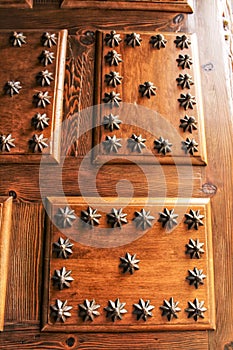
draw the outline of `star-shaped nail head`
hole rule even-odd
[[[48,95],[48,91],[44,92],[41,91],[39,92],[33,96],[33,103],[35,103],[36,107],[40,107],[44,108],[51,103],[50,100],[51,96]]]
[[[145,84],[140,84],[139,87],[139,92],[140,92],[142,97],[146,97],[145,96],[149,99],[152,97],[150,96],[156,96],[156,91],[157,89],[152,82],[147,81],[145,82],[143,83]]]
[[[38,58],[41,64],[44,64],[42,65],[46,66],[53,63],[54,58],[55,60],[54,53],[47,50],[43,50]]]
[[[43,129],[49,126],[49,119],[46,114],[47,113],[42,114],[38,113],[36,113],[34,117],[32,119],[32,126],[34,126],[36,130],[45,130]]]
[[[146,139],[142,138],[142,135],[138,135],[138,137],[136,134],[132,134],[131,138],[128,139],[128,148],[130,148],[131,152],[135,152],[142,153],[142,151],[145,147],[146,149],[145,141],[146,143]]]
[[[189,38],[184,34],[185,35],[180,36],[176,36],[176,40],[175,38],[174,42],[176,45],[176,47],[182,49],[180,50],[187,49],[188,49],[190,44],[191,44],[191,42]]]
[[[69,288],[70,288],[70,284],[74,279],[70,276],[72,272],[73,271],[69,270],[67,271],[65,267],[63,267],[59,270],[55,270],[54,272],[54,276],[53,274],[52,279],[53,281],[55,286],[57,286],[61,291],[64,287]]]
[[[205,216],[200,214],[200,210],[195,211],[195,210],[190,209],[189,213],[186,213],[185,216],[186,219],[185,219],[184,223],[188,225],[188,229],[194,229],[198,230],[199,226],[204,226],[204,224],[202,220],[204,217]]]
[[[32,139],[29,140],[29,146],[32,150],[35,153],[40,152],[41,154],[43,150],[48,147],[48,144],[46,143],[48,140],[46,137],[45,139],[43,134],[37,135],[38,134],[34,134],[32,138]]]
[[[118,72],[112,71],[108,74],[105,74],[105,82],[106,82],[108,86],[116,87],[116,86],[121,84],[122,77]]]
[[[167,41],[162,34],[158,34],[154,36],[151,36],[150,42],[153,48],[155,48],[159,50],[159,49],[167,47],[166,46]]]
[[[57,255],[58,258],[62,258],[66,259],[73,253],[72,250],[73,245],[68,238],[66,239],[61,238],[63,237],[59,237],[58,241],[53,243],[53,250]]]
[[[49,86],[51,82],[52,81],[54,80],[53,75],[52,73],[47,70],[45,70],[40,72],[39,72],[36,77],[37,82],[43,87],[45,86]]]
[[[127,214],[123,212],[122,208],[121,208],[118,210],[114,208],[112,208],[111,213],[107,214],[108,222],[109,223],[111,224],[112,228],[116,228],[117,227],[122,228],[123,223],[124,224],[127,224],[127,217],[126,219]]]
[[[103,123],[105,129],[110,130],[112,132],[114,129],[119,130],[120,128],[120,126],[119,126],[122,122],[119,118],[119,116],[118,115],[114,116],[111,112],[109,115],[104,116]]]
[[[154,306],[152,305],[150,305],[150,300],[148,300],[144,301],[143,299],[139,299],[139,303],[137,304],[133,304],[134,309],[133,314],[135,314],[137,316],[137,320],[143,319],[141,320],[147,321],[148,317],[152,317],[153,316],[152,311],[154,308]]]
[[[194,105],[196,105],[196,103],[195,96],[193,96],[189,93],[185,94],[182,93],[180,96],[180,98],[178,100],[180,104],[180,107],[183,107],[185,111],[186,110],[189,109],[193,109]]]
[[[125,257],[120,257],[120,259],[121,263],[120,263],[119,267],[123,269],[123,271],[121,272],[125,273],[129,272],[131,274],[135,273],[133,272],[139,270],[138,262],[139,264],[140,260],[136,259],[136,254],[132,255],[127,252],[125,255]]]
[[[199,301],[196,297],[193,302],[189,301],[188,302],[188,308],[184,310],[188,313],[188,318],[189,318],[193,317],[195,321],[198,321],[199,318],[204,318],[204,314],[203,313],[207,311],[207,308],[204,307],[204,301]]]
[[[100,315],[99,311],[97,311],[100,307],[100,305],[96,304],[94,299],[90,301],[87,299],[85,300],[84,300],[83,304],[79,304],[79,315],[83,320],[85,322],[91,320],[89,321],[94,321],[94,318]]]
[[[110,64],[108,65],[111,66],[117,66],[122,62],[121,55],[116,52],[115,50],[113,50],[109,51],[105,56],[104,55],[106,63]]]
[[[55,216],[56,223],[59,227],[66,228],[71,227],[76,219],[75,211],[71,209],[67,206],[63,207],[65,208],[58,208],[58,210]]]
[[[11,97],[16,94],[19,94],[19,90],[22,89],[21,83],[19,81],[15,81],[11,80],[13,81],[9,81],[5,84],[4,88],[5,92],[5,94],[11,95],[9,96]]]
[[[192,76],[186,73],[187,74],[179,74],[179,76],[180,77],[176,78],[177,84],[179,86],[183,89],[188,88],[186,89],[190,89],[192,84],[193,86],[194,84],[194,83],[192,79]]]
[[[119,298],[114,301],[116,302],[114,302],[111,300],[108,301],[108,306],[103,309],[107,312],[106,316],[107,318],[111,318],[114,323],[117,319],[122,320],[122,315],[123,315],[128,312],[127,311],[124,307],[126,304],[127,303],[121,303],[119,299]]]
[[[160,306],[160,308],[162,311],[162,316],[166,316],[168,321],[170,321],[174,318],[178,318],[177,313],[178,312],[182,311],[181,310],[178,306],[179,302],[175,302],[173,297],[172,296],[168,302],[168,300],[164,300],[163,302],[163,306]]]
[[[203,281],[206,277],[207,276],[203,274],[203,270],[201,268],[199,271],[199,269],[195,267],[193,270],[188,270],[189,276],[186,277],[186,279],[189,283],[190,285],[194,285],[197,290],[199,287],[199,285],[203,285],[204,283],[204,281]]]
[[[126,34],[126,36],[125,41],[128,46],[132,46],[134,49],[136,46],[140,46],[141,44],[142,38],[141,40],[140,34],[138,34],[134,32],[130,34]]]
[[[180,120],[180,124],[181,123],[179,127],[183,129],[184,132],[189,131],[191,133],[194,131],[192,130],[197,130],[197,122],[195,118],[196,117],[185,115],[183,119],[182,117]]]
[[[198,238],[197,240],[190,239],[188,244],[186,244],[186,251],[185,253],[190,255],[190,258],[193,259],[193,258],[200,259],[202,254],[204,254],[205,251],[204,250],[202,247],[204,246],[204,243],[201,243]]]
[[[136,211],[135,214],[135,218],[133,219],[136,224],[137,229],[138,228],[142,228],[140,229],[145,230],[149,227],[149,228],[152,227],[152,221],[155,219],[154,216],[150,215],[150,211],[145,211],[144,207],[140,212]]]
[[[60,321],[65,322],[67,317],[70,317],[71,315],[70,311],[72,308],[71,306],[67,306],[67,302],[69,301],[65,300],[64,302],[60,301],[62,300],[56,299],[55,304],[50,306],[51,310],[51,318],[52,316],[55,320],[55,322]]]
[[[26,44],[26,36],[21,32],[17,33],[19,32],[14,31],[10,37],[10,41],[12,45],[12,46],[16,47],[20,47],[24,44]]]
[[[178,218],[178,215],[174,213],[174,209],[168,210],[170,209],[164,208],[164,211],[159,213],[160,218],[159,216],[158,222],[160,222],[162,223],[162,227],[168,229],[166,230],[171,230],[178,224],[176,219]]]
[[[104,102],[109,105],[110,105],[110,108],[117,107],[121,106],[120,105],[121,100],[122,101],[120,97],[120,94],[115,92],[116,91],[112,91],[109,93],[105,93],[104,95],[103,102]]]
[[[119,45],[122,40],[120,37],[120,34],[117,34],[115,30],[110,31],[112,32],[106,34],[104,40],[107,46],[111,47],[112,48],[119,46]]]
[[[116,139],[116,135],[111,136],[113,137],[107,135],[105,141],[103,141],[103,146],[106,152],[109,153],[118,153],[119,148],[123,147],[122,146],[120,142],[122,140],[117,138]]]
[[[183,69],[191,69],[191,65],[193,64],[192,58],[187,54],[184,55],[180,54],[176,60],[178,64],[178,67],[181,67]]]
[[[170,143],[169,143],[168,139],[164,139],[163,137],[159,137],[159,139],[156,139],[154,142],[155,145],[154,148],[157,149],[159,154],[161,154],[165,155],[170,152],[171,152],[171,148],[172,144]]]
[[[49,32],[45,32],[42,36],[41,38],[42,44],[43,46],[47,46],[47,47],[51,48],[52,46],[57,44],[57,38],[55,33],[50,34]]]
[[[101,217],[101,215],[97,213],[97,209],[94,209],[90,207],[88,207],[87,210],[82,210],[81,213],[81,218],[85,223],[89,224],[90,228],[92,228],[96,225],[99,225],[99,220]]]
[[[3,152],[10,152],[11,148],[14,148],[15,147],[14,140],[16,140],[12,138],[11,134],[7,134],[9,135],[0,135],[0,151]]]
[[[182,141],[182,148],[185,152],[186,154],[189,153],[192,155],[194,155],[195,152],[198,152],[198,147],[197,149],[198,144],[195,140],[195,139],[186,138],[186,140],[184,141]]]

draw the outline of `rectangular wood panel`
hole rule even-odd
[[[44,46],[42,42],[42,37],[45,31],[18,31],[19,39],[12,38],[13,32],[2,32],[0,38],[0,46],[2,61],[0,71],[2,88],[0,95],[1,121],[0,119],[0,163],[17,162],[32,163],[41,161],[41,153],[45,154],[46,159],[50,162],[58,162],[60,149],[60,131],[62,119],[63,93],[65,66],[67,31],[63,30],[58,33],[53,33],[56,39],[52,45],[48,48],[49,42]],[[50,60],[51,64],[45,65],[39,58],[44,50],[48,53],[53,54],[54,59]],[[44,106],[38,106],[35,96],[40,93],[42,92],[50,103]],[[38,114],[47,118],[47,124],[43,123],[43,127],[33,124],[32,119]],[[37,75],[51,73],[52,80],[42,86],[42,82],[39,79]],[[41,150],[36,147],[38,140],[31,142],[35,136],[36,134],[48,147],[43,144]],[[11,96],[7,83],[16,82],[16,90],[13,91]],[[3,147],[3,138],[8,138],[12,140],[8,148]]]
[[[0,282],[0,296],[1,294],[0,303],[0,331],[3,331],[4,323],[5,306],[6,300],[7,279],[8,277],[8,267],[10,251],[11,224],[12,218],[12,197],[8,198],[4,197],[0,197],[0,276],[1,274]]]
[[[95,126],[93,157],[95,163],[107,161],[118,163],[128,162],[173,164],[206,164],[206,148],[204,132],[204,122],[196,35],[181,33],[176,34],[170,33],[136,33],[141,41],[135,42],[135,48],[126,43],[127,37],[133,34],[126,32],[117,32],[122,40],[113,48],[108,46],[112,44],[105,39],[112,35],[108,32],[97,32],[96,86],[96,109],[94,110]],[[111,115],[118,116],[122,123],[110,129],[103,125],[105,118]],[[154,88],[151,96],[142,95],[141,87],[148,82],[153,83]],[[159,50],[151,44],[157,35],[162,35],[164,45]],[[108,82],[108,75],[118,73],[122,79],[114,86]],[[106,101],[111,93],[120,98],[119,105],[107,103]],[[167,152],[163,153],[163,148],[156,148],[157,140],[162,147],[164,140],[169,144],[169,151],[166,146]],[[177,79],[189,78],[188,85],[178,85]],[[116,62],[110,61],[109,58],[116,53],[122,61]],[[145,140],[139,143],[143,147],[137,145],[138,141],[132,141],[133,133],[136,137],[140,137]],[[111,147],[114,137],[119,143],[119,147]],[[187,108],[181,105],[180,99],[188,100]],[[190,118],[195,121],[189,128]],[[176,40],[181,41],[177,48]],[[183,47],[183,37],[186,42]],[[184,123],[186,127],[180,127]]]
[[[49,198],[47,210],[55,225],[47,218],[46,236],[45,269],[43,312],[43,330],[50,331],[110,331],[189,330],[214,329],[215,324],[215,309],[213,297],[213,282],[212,245],[210,215],[210,205],[208,199],[159,199],[133,198],[129,204],[127,199],[119,199],[107,198],[100,200],[93,198],[82,199],[68,197],[66,204],[61,198]],[[94,299],[99,306],[100,316],[95,317],[94,321],[84,321],[80,316],[78,304],[83,304],[86,299],[90,300]],[[104,310],[110,300],[115,301],[118,297],[125,306],[127,312],[122,319],[115,322],[108,318]],[[136,320],[133,304],[138,303],[141,297],[144,301],[149,300],[154,307],[153,317],[148,317],[147,321]],[[121,257],[125,257],[126,252],[132,255],[136,254],[136,259],[141,260],[138,264],[139,268],[132,275],[128,272],[124,274],[119,266]],[[178,318],[173,318],[170,322],[162,313],[160,308],[165,300],[169,301],[172,296],[178,302],[181,311],[177,313]],[[72,306],[71,317],[67,317],[64,323],[54,317],[51,307],[55,305],[58,299],[63,302],[67,301],[67,306]],[[187,315],[188,302],[194,302],[195,298],[203,302],[208,311],[203,312],[204,318],[200,318],[196,321]],[[177,214],[177,225],[170,231],[161,225],[158,219],[165,208]],[[112,228],[108,221],[108,214],[112,212],[112,208],[122,208],[122,213],[126,214],[127,223],[122,222],[122,228]],[[89,206],[94,209],[98,208],[99,224],[92,229],[79,218],[83,216],[82,211],[86,211]],[[59,290],[58,286],[54,281],[54,276],[63,268],[72,273],[68,275],[75,279],[70,283],[70,287]],[[199,226],[197,230],[193,228],[189,229],[185,222],[185,216],[191,210],[204,216],[203,226]],[[203,271],[206,276],[203,280],[204,284],[196,288],[185,279],[189,274],[188,270],[196,268]],[[188,254],[186,245],[190,243],[190,239],[203,243],[204,252],[199,258],[193,258]],[[136,212],[142,213],[142,209],[155,218],[150,218],[152,227],[135,225]],[[74,246],[69,246],[66,260],[61,252],[60,257],[54,249],[66,239]],[[68,210],[72,210],[69,227],[62,228],[63,223],[61,214],[66,206]]]
[[[96,0],[92,1],[84,0],[63,0],[61,6],[63,8],[89,8],[112,9],[118,9],[123,10],[121,9],[136,10],[148,10],[169,11],[182,12],[193,13],[193,0],[151,0],[153,1],[144,0],[140,1],[130,0],[123,1],[119,0],[112,0],[106,1]]]

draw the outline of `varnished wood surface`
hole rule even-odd
[[[94,137],[96,149],[94,156],[94,162],[109,161],[122,163],[125,157],[125,162],[131,160],[137,163],[155,163],[155,156],[161,164],[198,164],[203,165],[207,164],[202,100],[199,73],[198,49],[195,34],[188,36],[190,43],[189,48],[180,49],[175,46],[176,33],[160,32],[167,40],[166,47],[159,50],[152,47],[150,41],[154,32],[140,34],[141,41],[140,45],[133,48],[125,43],[125,37],[132,32],[117,32],[121,37],[122,41],[116,49],[122,60],[117,67],[111,66],[106,62],[105,57],[111,50],[109,46],[105,44],[104,39],[108,31],[103,32],[97,32],[96,43],[97,56],[95,69],[96,79],[95,83],[97,91],[95,98],[95,104],[100,105],[98,113],[93,113],[96,124],[101,126],[95,130]],[[104,116],[110,113],[118,115],[122,122],[118,130],[109,131],[102,126]],[[145,148],[140,153],[129,150],[127,141],[133,134],[140,135],[145,139]],[[122,146],[117,153],[105,151],[102,143],[107,136],[114,135],[119,139]],[[154,141],[160,137],[167,139],[172,144],[170,153],[165,156],[160,154],[154,148]],[[195,117],[197,124],[197,129],[190,133],[179,128],[180,120],[186,115]],[[194,138],[198,145],[198,150],[191,158],[190,154],[186,155],[182,147],[182,143],[187,137]],[[192,109],[185,110],[179,104],[178,100],[181,94],[190,93],[195,98],[196,102]],[[139,94],[139,86],[148,81],[152,82],[156,88],[155,96],[148,98]],[[113,91],[118,93],[121,100],[118,107],[111,107],[103,101],[105,94]],[[193,83],[190,89],[178,87],[176,80],[179,74],[186,74],[192,75]],[[122,78],[121,84],[114,87],[106,85],[105,76],[111,71],[119,73]],[[179,55],[189,55],[193,63],[189,69],[178,67],[177,62]],[[185,33],[179,33],[180,37]]]
[[[46,250],[44,254],[45,261],[43,311],[43,331],[70,331],[109,332],[165,330],[184,330],[213,329],[215,325],[215,307],[213,295],[212,234],[210,217],[211,213],[208,199],[193,199],[185,198],[159,199],[151,198],[147,203],[147,198],[134,198],[129,202],[128,198],[114,198],[102,198],[104,199],[67,197],[67,204],[60,198],[48,198],[47,210],[49,217],[46,226]],[[99,311],[101,315],[92,322],[83,322],[78,315],[78,304],[82,304],[86,298],[92,301],[93,297],[100,306]],[[107,318],[103,309],[109,300],[115,301],[117,298],[126,303],[127,314],[123,315],[123,319],[114,323]],[[57,322],[50,315],[50,305],[54,305],[55,299],[68,300],[68,305],[72,306],[71,315],[65,323]],[[151,301],[154,306],[153,315],[146,321],[137,321],[132,313],[133,309],[132,305],[138,302],[140,298]],[[53,243],[58,241],[59,237],[69,238],[73,244],[72,253],[69,259],[57,258],[52,249]],[[207,309],[203,318],[196,321],[187,317],[185,310],[189,301],[196,299],[203,300]],[[63,229],[56,225],[56,215],[59,209],[66,205],[75,212],[76,218],[71,227]],[[71,275],[74,279],[70,287],[59,290],[52,280],[55,270],[60,270],[63,266],[68,270],[73,271]],[[177,314],[178,318],[169,322],[166,317],[162,317],[159,308],[163,303],[164,299],[169,300],[172,296],[182,310]],[[119,267],[120,259],[127,252],[139,259],[139,270],[132,275],[128,273],[123,274]],[[164,208],[173,209],[178,216],[177,221],[178,225],[169,231],[158,222],[159,214]],[[123,213],[127,214],[127,223],[120,228],[111,229],[111,225],[107,224],[107,215],[114,208],[123,208]],[[190,209],[197,210],[204,216],[203,221],[204,225],[197,230],[193,229],[189,230],[184,222],[184,216]],[[190,259],[189,255],[185,254],[185,247],[190,238],[199,240],[204,244],[203,248],[205,252],[200,259]],[[99,225],[91,229],[80,220],[82,210],[87,210],[88,205],[97,210],[101,217],[99,221]],[[185,280],[189,270],[195,267],[200,268],[207,277],[203,285],[196,289]],[[154,217],[151,223],[153,227],[144,229],[137,228],[134,222],[135,212],[140,212],[142,207]]]
[[[93,25],[100,28],[104,26],[114,29],[117,21],[122,29],[126,30],[137,27],[139,22],[145,30],[154,30],[159,27],[168,30],[177,30],[181,29],[197,33],[199,49],[202,86],[204,94],[204,102],[205,132],[207,141],[208,165],[204,172],[199,170],[201,176],[195,186],[194,193],[198,193],[205,182],[216,186],[218,192],[211,198],[214,251],[214,264],[215,278],[217,282],[216,295],[216,331],[208,333],[204,332],[158,333],[138,334],[134,337],[126,333],[119,335],[76,335],[81,341],[74,344],[73,348],[122,348],[128,349],[133,348],[164,349],[209,349],[213,350],[228,349],[233,340],[232,298],[233,292],[232,253],[232,229],[231,224],[233,220],[232,195],[233,191],[232,176],[232,135],[231,112],[228,89],[225,78],[224,39],[222,35],[222,12],[219,6],[220,0],[196,1],[195,15],[189,16],[188,21],[178,24],[173,18],[177,19],[176,14],[156,13],[148,11],[143,11],[143,16],[137,11],[127,11],[127,16],[120,11],[103,11],[77,10],[74,16],[74,11],[64,10],[55,12],[51,10],[18,10],[10,11],[0,9],[0,24],[1,28],[10,30],[32,28],[69,28],[73,35],[78,29],[78,23],[82,29]],[[41,250],[42,226],[36,236],[32,235],[38,230],[27,228],[26,232],[17,233],[21,230],[17,225],[17,230],[13,231],[16,235],[11,249],[14,267],[11,272],[9,282],[9,302],[6,321],[18,319],[17,328],[24,327],[29,331],[17,332],[13,320],[9,327],[5,327],[5,331],[0,337],[1,347],[8,349],[33,349],[65,348],[68,335],[39,333],[39,315],[35,310],[35,303],[41,290],[40,286],[36,283],[36,289],[24,287],[25,275],[30,286],[34,284],[34,279],[41,278],[41,269],[34,265],[34,256],[37,256],[38,244]],[[9,190],[15,189],[20,198],[31,202],[39,198],[38,181],[38,167],[21,165],[15,167],[8,165],[1,166],[0,172],[1,178],[0,190],[2,195],[7,194]],[[143,196],[146,191],[146,182],[139,180],[137,167],[131,166],[127,170],[127,178],[131,178],[139,196]],[[109,169],[109,179],[111,185],[116,183],[116,178],[123,178],[120,169],[113,171],[112,167],[105,165],[101,171],[101,182]],[[70,175],[73,169],[71,163],[67,164],[67,168],[63,171],[68,193],[78,192]],[[110,196],[116,194],[116,188],[112,189],[105,181],[99,184],[102,193]],[[32,214],[30,223],[34,222],[35,208],[38,204],[27,204]],[[28,248],[26,236],[30,238],[34,237],[36,243]],[[17,213],[18,217],[22,219],[22,230],[24,226],[25,215]],[[20,238],[20,249],[15,249],[15,244],[19,244],[18,234]],[[30,252],[27,256],[28,261],[25,266],[26,252]],[[169,173],[172,169],[168,166],[165,171]],[[172,195],[176,192],[174,182]],[[169,176],[173,184],[171,172]],[[20,255],[25,258],[20,260]],[[19,206],[20,212],[23,207]],[[25,302],[27,307],[25,312]]]

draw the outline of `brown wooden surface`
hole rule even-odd
[[[193,0],[154,0],[150,1],[146,0],[139,1],[131,0],[126,1],[116,0],[117,1],[112,0],[106,1],[96,0],[92,1],[80,0],[63,0],[61,4],[61,8],[91,8],[110,9],[127,10],[131,9],[140,10],[146,10],[148,9],[160,11],[169,11],[193,13]]]
[[[43,50],[46,49],[41,42],[41,37],[44,31],[24,31],[23,33],[26,37],[26,43],[19,47],[13,47],[9,41],[12,32],[1,32],[1,54],[4,63],[1,66],[0,72],[3,85],[8,81],[14,80],[21,83],[22,89],[11,97],[2,90],[0,97],[1,118],[0,123],[0,130],[1,134],[6,135],[11,134],[14,139],[15,148],[11,148],[10,152],[0,152],[0,162],[39,162],[41,158],[41,154],[33,153],[29,146],[29,141],[35,133],[38,135],[43,134],[48,140],[49,148],[44,150],[45,154],[51,154],[52,159],[58,161],[59,155],[58,149],[60,144],[60,126],[62,119],[62,102],[64,79],[67,31],[61,31],[57,39],[57,46],[53,46],[49,51],[53,52],[55,59],[52,64],[45,67],[39,62],[38,58]],[[40,91],[48,91],[51,103],[44,108],[37,108],[33,102],[33,96]],[[36,113],[46,114],[49,119],[49,126],[41,130],[35,130],[31,122]],[[49,86],[41,87],[36,78],[37,74],[45,69],[52,73],[54,79]]]
[[[0,8],[32,8],[33,4],[33,0],[1,0],[0,4]]]
[[[45,273],[43,307],[43,331],[87,331],[91,332],[112,331],[128,331],[213,329],[215,322],[215,308],[213,296],[212,238],[209,203],[209,199],[196,199],[191,202],[187,199],[156,200],[151,198],[148,204],[146,198],[135,198],[128,203],[128,199],[119,198],[116,205],[114,197],[102,201],[91,198],[74,198],[67,198],[67,205],[76,212],[77,219],[70,228],[60,229],[48,221],[46,231]],[[103,309],[107,304],[108,300],[116,300],[118,297],[121,302],[126,302],[127,313],[122,320],[115,323],[108,319]],[[68,305],[73,307],[72,315],[65,323],[57,322],[50,316],[50,305],[54,305],[56,299],[68,300]],[[85,299],[91,300],[94,298],[99,305],[100,316],[95,318],[94,322],[83,322],[78,315],[78,304],[82,304]],[[153,316],[146,321],[137,321],[132,313],[132,304],[137,303],[140,298],[151,301],[154,306]],[[204,319],[199,319],[197,323],[192,318],[188,319],[185,309],[189,300],[193,301],[196,297],[204,301],[207,309]],[[53,285],[52,278],[55,270],[60,270],[63,266],[72,271],[73,281],[70,288],[65,288],[61,291]],[[88,203],[101,214],[100,225],[92,229],[85,227],[79,220],[82,210],[87,210]],[[132,275],[128,274],[124,275],[119,267],[119,257],[125,256],[128,251],[131,255],[136,253],[139,260],[139,270]],[[73,254],[67,259],[58,258],[52,251],[52,244],[58,241],[59,237],[71,238]],[[177,219],[179,225],[169,233],[158,221],[159,214],[165,207],[179,215]],[[128,223],[119,228],[104,230],[112,227],[107,222],[107,214],[114,208],[124,208],[123,212],[127,214]],[[166,317],[162,317],[159,308],[163,303],[164,299],[169,300],[172,296],[182,310],[170,323]],[[204,217],[204,225],[197,230],[188,230],[183,217],[190,209],[199,210]],[[185,254],[185,246],[190,238],[197,239],[204,243],[205,254],[199,259],[190,259],[189,255]],[[188,271],[196,267],[202,270],[207,276],[205,283],[196,290],[185,281]],[[144,230],[137,228],[133,221],[136,211],[140,212],[143,207],[147,211],[154,217],[151,229]],[[65,208],[62,198],[49,198],[48,214],[54,220],[59,208]]]
[[[96,129],[94,135],[96,149],[94,157],[94,162],[112,161],[122,163],[124,159],[131,160],[137,163],[155,163],[155,156],[160,164],[180,164],[190,163],[203,165],[207,163],[206,152],[202,99],[196,36],[186,33],[191,42],[189,48],[182,50],[175,45],[176,34],[160,32],[167,39],[166,47],[159,50],[153,48],[149,42],[154,32],[141,34],[141,45],[134,48],[127,46],[124,40],[128,33],[119,31],[122,41],[115,50],[121,55],[122,60],[117,67],[106,64],[105,57],[111,49],[104,42],[105,35],[110,32],[97,32],[97,41],[96,88],[98,92],[95,97],[95,104],[100,105],[95,125],[102,125],[104,116],[109,114],[118,115],[122,122],[119,129],[111,132],[102,126]],[[145,144],[146,148],[141,153],[129,151],[127,141],[133,134],[140,135],[146,140]],[[122,146],[115,155],[112,151],[109,155],[104,149],[102,143],[107,136],[114,136],[120,139]],[[179,128],[180,121],[185,115],[194,116],[198,124],[198,129],[194,130],[192,134]],[[154,141],[160,137],[167,138],[172,145],[171,152],[164,155],[158,154],[158,150],[154,150]],[[191,157],[182,150],[182,143],[187,137],[194,138],[198,144],[198,152]],[[197,103],[192,109],[184,110],[179,104],[178,99],[181,93],[194,95]],[[147,81],[152,82],[156,87],[156,95],[149,98],[140,96],[139,85]],[[117,71],[122,78],[122,83],[115,88],[106,84],[104,76],[111,71]],[[112,91],[119,93],[122,100],[117,108],[103,102],[104,94]],[[177,86],[176,78],[181,74],[187,73],[193,77],[194,85],[189,89]],[[177,66],[177,59],[180,54],[187,54],[194,60],[191,69],[183,69]],[[94,113],[95,118],[97,113]]]
[[[7,284],[8,272],[9,260],[10,250],[11,232],[12,210],[12,197],[0,197],[0,273],[1,277],[0,282],[0,292],[1,296],[0,301],[0,331],[2,331],[4,326],[4,318],[5,308],[6,296]]]
[[[195,32],[197,34],[200,62],[208,159],[208,165],[205,169],[195,168],[194,196],[211,196],[215,279],[217,282],[215,290],[216,298],[216,330],[208,332],[155,332],[143,334],[138,333],[135,337],[128,333],[116,334],[78,334],[72,335],[75,339],[74,348],[126,348],[170,349],[232,349],[233,331],[232,296],[233,292],[232,253],[232,195],[233,190],[232,177],[232,134],[231,111],[225,66],[224,39],[222,31],[222,12],[219,0],[196,1],[195,15],[184,18],[181,14],[149,11],[128,11],[76,10],[56,10],[39,8],[35,10],[0,10],[0,28],[5,30],[45,28],[59,29],[68,28],[73,36],[78,30],[93,29],[143,30],[148,31],[154,30]],[[39,266],[34,262],[38,249],[42,248],[43,227],[35,227],[35,216],[42,204],[32,203],[40,197],[38,174],[38,166],[20,164],[16,166],[7,164],[0,167],[0,195],[8,195],[9,190],[16,190],[19,200],[29,201],[23,204],[17,204],[16,218],[20,218],[20,226],[18,219],[13,232],[16,238],[11,242],[12,262],[14,267],[10,273],[8,281],[9,296],[7,308],[5,332],[0,335],[1,348],[10,349],[32,349],[69,348],[66,342],[71,335],[40,333],[39,328],[39,306],[38,296],[41,291],[41,285],[36,282],[36,288],[31,288],[35,281],[41,281],[41,257]],[[147,196],[148,190],[146,178],[138,175],[143,173],[134,165],[127,166],[127,174],[122,175],[122,170],[116,166],[115,171],[108,165],[104,165],[98,175],[97,185],[101,194],[110,196],[117,195],[117,181],[123,177],[131,180],[138,196]],[[77,168],[82,160],[66,161],[63,172],[66,194],[79,195],[79,188],[71,177],[71,173],[77,176]],[[171,166],[166,166],[164,170],[167,176],[169,197],[176,196],[176,177],[173,176]],[[47,172],[49,188],[48,195],[61,195],[61,188],[54,188],[51,174],[48,167]],[[24,233],[25,219],[23,205],[26,206],[31,219],[27,224],[34,229],[28,227]],[[162,191],[158,183],[154,180],[153,185],[160,195]],[[94,186],[87,180],[87,185],[91,195]],[[29,247],[25,237],[36,240]],[[203,183],[208,184],[203,188],[205,192],[201,192]],[[15,330],[24,328],[24,332]],[[186,189],[189,182],[187,178]]]

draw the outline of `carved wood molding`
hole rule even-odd
[[[0,283],[0,296],[1,294],[0,303],[0,331],[3,331],[4,323],[5,304],[6,298],[7,280],[8,270],[9,250],[10,244],[11,222],[12,201],[12,197],[6,198],[8,197],[1,197],[0,200],[0,276],[1,274]]]
[[[139,1],[131,1],[133,0],[125,1],[118,1],[120,0],[114,1],[112,0],[108,1],[94,0],[90,1],[82,0],[63,0],[61,4],[61,8],[89,8],[108,9],[131,10],[148,10],[169,11],[180,12],[193,13],[193,0],[168,0],[170,1],[163,0],[159,0],[149,1],[145,0]]]

